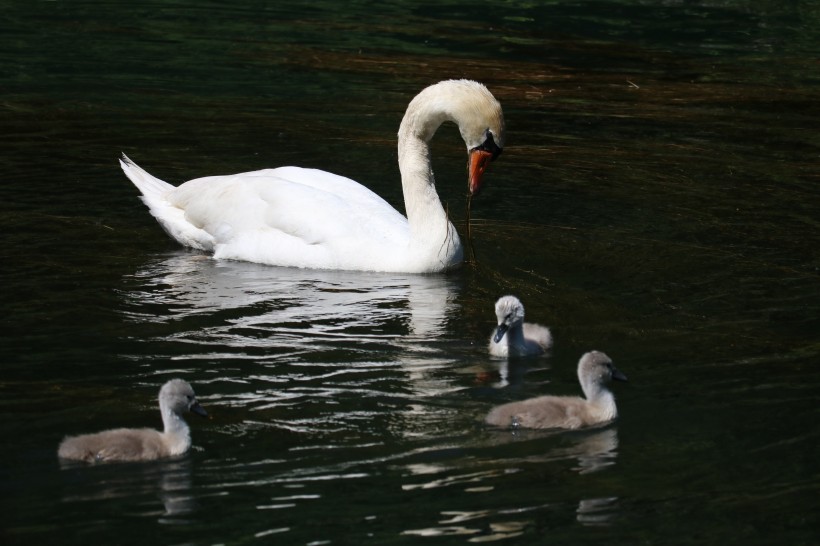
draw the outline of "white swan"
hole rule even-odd
[[[500,105],[484,85],[468,80],[449,80],[427,87],[410,102],[400,126],[398,136],[398,157],[406,210],[406,218],[375,193],[348,178],[317,170],[289,167],[195,179],[175,187],[148,174],[124,155],[120,163],[124,172],[142,193],[142,199],[169,235],[185,246],[212,252],[215,258],[241,260],[273,265],[309,268],[417,273],[445,271],[461,264],[464,252],[457,233],[439,199],[430,162],[428,143],[442,122],[455,121],[468,150],[468,184],[471,195],[479,191],[484,169],[501,151],[504,140],[504,121]]]
[[[578,377],[586,399],[578,397],[543,396],[497,406],[491,410],[484,420],[488,424],[497,426],[542,429],[554,428],[574,429],[608,423],[618,417],[614,396],[606,385],[612,380],[627,381],[626,376],[615,368],[610,358],[602,352],[592,351],[583,355],[578,364]]]
[[[548,328],[534,323],[524,323],[524,307],[518,298],[508,295],[498,299],[495,305],[495,309],[498,325],[491,336],[489,344],[489,351],[492,356],[504,357],[511,356],[529,356],[543,354],[552,346],[552,337]]]
[[[186,382],[180,379],[173,379],[164,384],[159,393],[159,402],[164,428],[163,432],[148,428],[140,429],[114,429],[92,434],[67,437],[62,441],[58,449],[58,456],[63,459],[77,460],[88,462],[145,461],[185,454],[191,444],[189,427],[181,416],[187,410],[202,416],[208,415],[197,401],[192,387]]]

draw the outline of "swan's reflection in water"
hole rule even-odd
[[[426,463],[405,465],[407,479],[402,490],[411,491],[456,487],[464,492],[491,496],[505,494],[509,482],[527,481],[533,469],[543,470],[563,461],[573,460],[577,464],[571,468],[580,475],[595,473],[614,465],[617,457],[618,439],[616,427],[568,434],[564,433],[536,431],[492,431],[489,443],[496,449],[505,449],[504,457],[494,462],[483,458],[460,460],[458,465]],[[560,492],[560,500],[555,500],[558,486],[545,492],[545,498],[514,499],[509,505],[499,508],[462,511],[442,510],[436,526],[407,530],[402,534],[416,536],[466,535],[469,542],[486,542],[510,538],[522,534],[543,517],[543,513],[564,510],[567,498],[573,496],[571,488],[580,486],[577,480],[567,479]],[[604,526],[611,524],[617,514],[617,497],[593,497],[576,500],[575,518],[581,525]],[[516,450],[515,444],[534,442],[538,445],[553,438],[570,439],[569,444],[555,447],[544,453],[526,454],[516,457],[509,455]],[[488,505],[498,506],[498,501],[495,497]]]
[[[240,262],[218,261],[196,253],[180,252],[148,264],[133,276],[136,285],[124,295],[130,307],[128,314],[133,320],[157,323],[182,320],[203,315],[223,318],[204,325],[213,336],[227,329],[234,334],[219,339],[229,344],[232,337],[241,337],[242,342],[249,341],[257,329],[279,334],[265,338],[266,345],[297,346],[301,343],[315,343],[317,338],[388,339],[410,334],[412,341],[420,341],[440,335],[455,296],[455,280],[443,275],[420,275],[311,270],[274,267]]]
[[[417,401],[456,389],[446,374],[436,373],[453,365],[453,359],[444,348],[448,320],[458,319],[457,280],[445,275],[418,275],[293,269],[217,260],[196,253],[181,251],[150,262],[127,280],[124,295],[126,314],[135,326],[137,343],[150,342],[150,351],[133,357],[148,366],[154,361],[174,361],[175,368],[195,382],[219,383],[208,390],[214,395],[201,397],[211,405],[222,405],[259,412],[252,417],[246,413],[230,434],[272,427],[300,433],[321,431],[328,433],[354,429],[383,430],[401,435],[419,435],[439,408]]]

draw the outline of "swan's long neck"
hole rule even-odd
[[[436,108],[419,96],[410,104],[400,127],[398,137],[398,155],[406,212],[410,228],[410,253],[419,254],[436,263],[441,263],[442,269],[460,263],[462,256],[462,247],[457,233],[441,203],[435,187],[435,181],[430,159],[428,142],[442,122],[454,119],[447,112]]]
[[[160,403],[164,430],[163,435],[166,446],[172,455],[184,453],[191,446],[190,430],[184,419],[178,414],[165,404]]]

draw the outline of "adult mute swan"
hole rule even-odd
[[[492,356],[506,357],[511,356],[529,356],[542,354],[552,347],[552,337],[548,328],[537,324],[524,322],[524,307],[518,298],[508,295],[498,299],[495,305],[495,312],[497,317],[498,325],[491,336],[489,344],[489,351]]]
[[[189,448],[191,443],[189,427],[182,417],[183,413],[190,411],[201,416],[207,416],[206,411],[199,405],[191,385],[180,379],[173,379],[164,384],[159,393],[159,402],[164,428],[163,432],[148,428],[138,429],[113,429],[97,433],[67,437],[59,445],[58,456],[63,459],[76,460],[88,462],[147,461],[184,454]]]
[[[608,423],[618,417],[614,396],[607,386],[611,380],[627,381],[626,376],[614,367],[611,359],[604,352],[592,351],[583,355],[579,362],[577,373],[583,391],[586,398],[561,396],[543,396],[497,406],[484,418],[487,424],[506,427],[517,427],[539,429],[559,428],[574,429]]]
[[[241,260],[273,265],[325,269],[420,273],[447,271],[463,261],[463,249],[458,235],[438,197],[427,145],[442,122],[455,121],[468,150],[468,186],[471,196],[479,192],[483,174],[489,162],[501,153],[504,140],[504,121],[500,105],[484,85],[468,80],[447,80],[423,89],[409,104],[398,131],[398,156],[407,218],[372,191],[347,178],[319,170],[290,167],[195,179],[175,187],[148,174],[124,155],[120,162],[124,172],[142,193],[142,199],[169,235],[185,246],[212,252],[214,258]]]

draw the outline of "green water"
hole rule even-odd
[[[240,544],[456,544],[488,541],[512,544],[814,544],[818,526],[818,387],[820,383],[820,204],[819,9],[811,2],[423,2],[224,5],[223,3],[14,2],[2,8],[0,62],[2,285],[0,520],[1,543]],[[177,247],[157,226],[116,164],[121,151],[167,182],[289,164],[322,168],[361,181],[402,210],[394,137],[405,106],[417,91],[433,82],[454,77],[477,78],[490,88],[506,111],[507,146],[485,177],[485,189],[472,205],[475,264],[447,276],[388,275],[291,270],[215,260]],[[189,419],[195,448],[180,460],[140,465],[60,466],[55,451],[62,436],[120,426],[160,426],[155,394],[166,378],[189,379],[212,419]],[[545,393],[576,394],[575,363],[592,348],[607,352],[631,382],[615,385],[621,419],[605,429],[567,433],[490,430],[479,419],[495,404]],[[485,353],[497,296],[517,293],[530,320],[551,326],[557,345],[551,357],[503,364]],[[464,151],[455,128],[444,126],[432,144],[438,189],[464,235]]]

